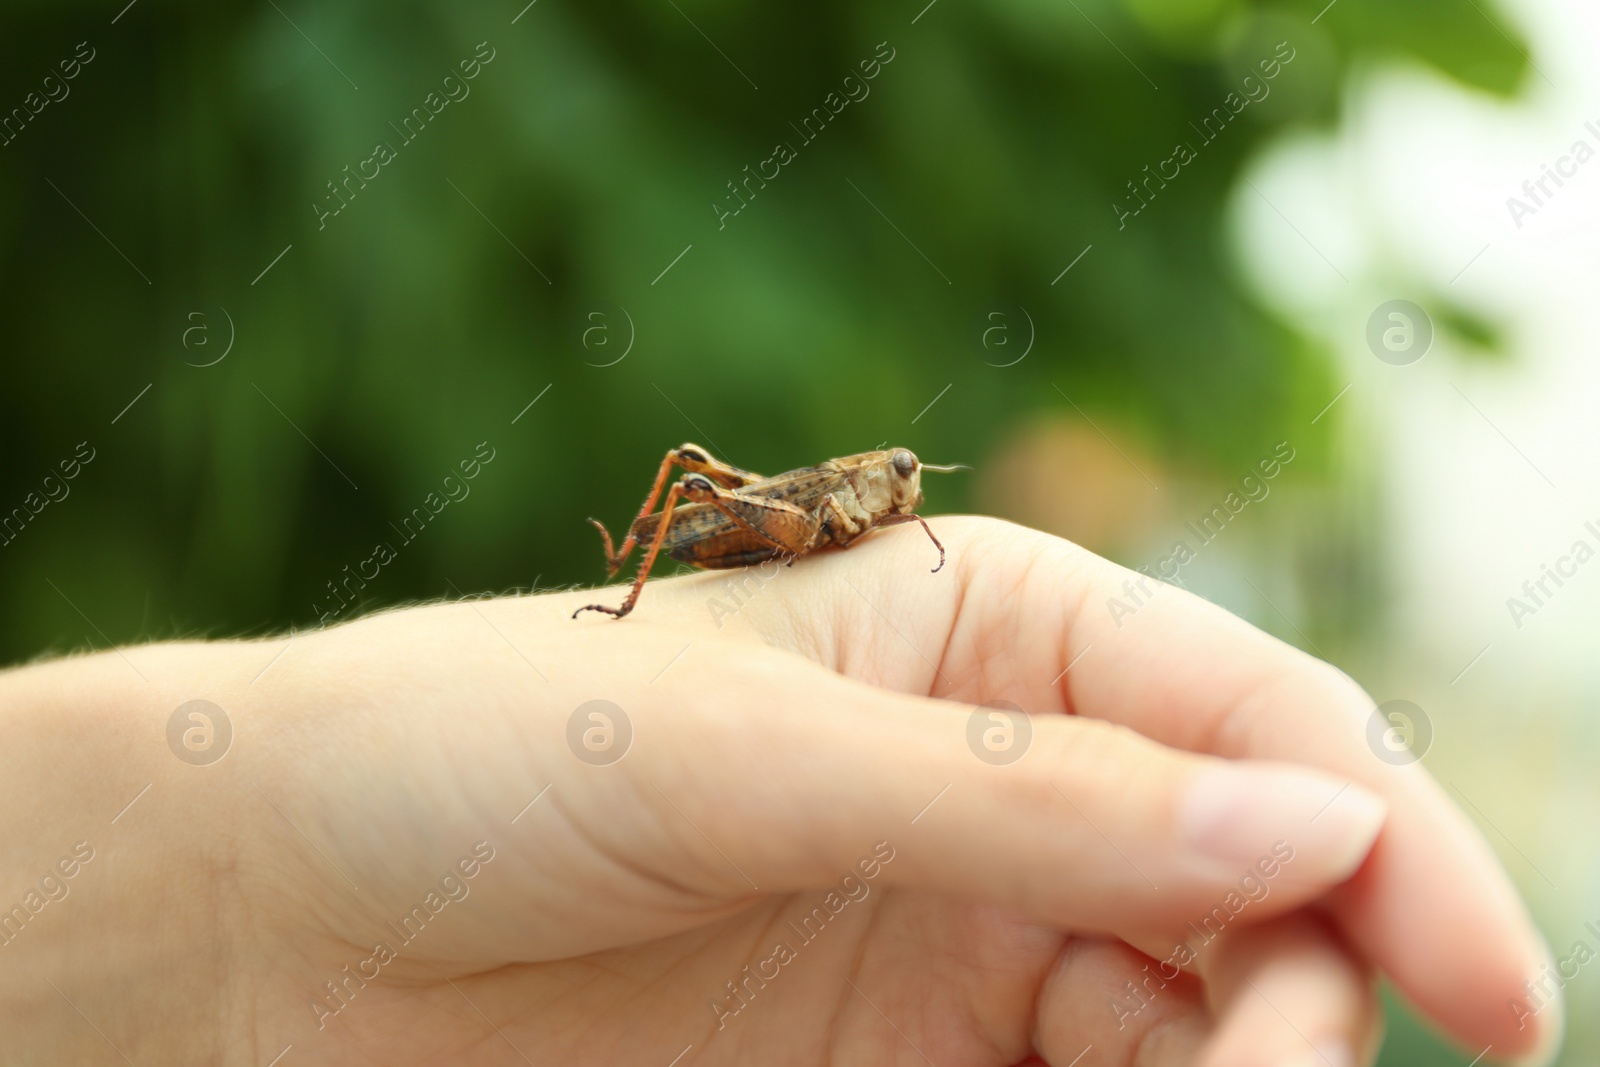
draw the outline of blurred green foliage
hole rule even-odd
[[[1159,454],[1233,468],[1325,403],[1335,387],[1318,354],[1250,300],[1230,262],[1223,210],[1243,163],[1282,127],[1337,121],[1341,88],[1354,63],[1405,53],[1477,88],[1509,93],[1527,76],[1523,54],[1472,0],[1249,2],[1242,0],[1030,0],[763,7],[721,0],[501,3],[14,3],[0,35],[0,109],[24,108],[81,41],[95,53],[57,99],[13,125],[0,152],[0,320],[0,510],[25,509],[0,548],[0,661],[116,640],[313,626],[327,586],[387,540],[399,553],[364,590],[368,606],[469,590],[599,580],[601,555],[586,515],[623,525],[667,447],[694,439],[743,466],[771,472],[891,441],[939,462],[979,459],[1025,413],[1067,408],[1054,383],[1087,412],[1111,412]],[[482,441],[496,456],[411,544],[394,531]],[[1196,128],[1283,41],[1296,56],[1211,144]],[[895,56],[812,142],[794,129],[883,43]],[[495,56],[408,144],[398,127],[483,41]],[[1120,228],[1112,205],[1183,141],[1199,156]],[[980,342],[993,310],[1031,316],[1037,343],[1014,367]],[[797,155],[731,219],[728,187],[782,142]],[[331,218],[329,190],[383,141],[396,155]],[[954,479],[930,486],[934,511],[959,507],[968,489]],[[68,483],[58,475],[81,441],[96,457]],[[1421,1062],[1426,1047],[1407,1037],[1405,1061]]]
[[[1243,294],[1228,256],[1222,209],[1243,160],[1283,125],[1334,121],[1343,76],[1363,54],[1407,51],[1474,85],[1505,92],[1525,75],[1522,55],[1468,0],[1341,0],[1331,8],[1221,0],[1042,0],[768,9],[713,0],[595,4],[143,4],[10,4],[0,45],[0,107],[23,107],[82,41],[95,57],[0,149],[0,297],[8,355],[0,372],[0,509],[38,504],[43,479],[84,440],[97,457],[0,550],[6,662],[47,649],[184,633],[235,633],[314,623],[328,582],[363,560],[483,440],[497,460],[363,591],[369,605],[472,589],[598,579],[601,558],[585,515],[623,524],[667,446],[692,438],[755,470],[780,470],[892,440],[935,460],[975,460],[1024,412],[1066,407],[1051,381],[1088,412],[1112,411],[1163,454],[1227,465],[1250,460],[1280,422],[1324,404],[1331,384],[1316,354]],[[1209,145],[1194,127],[1286,40],[1296,59]],[[895,58],[808,144],[796,129],[883,41]],[[1200,153],[1138,216],[1119,222],[1112,205],[1182,140]],[[1007,368],[979,340],[997,308],[1026,310],[1037,336],[1029,358]],[[401,125],[483,41],[494,58],[407,143]],[[734,217],[729,186],[787,141],[798,155]],[[381,141],[396,155],[332,217],[330,184],[361,168]],[[960,506],[965,489],[952,480],[935,488],[935,509]]]

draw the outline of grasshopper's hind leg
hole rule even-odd
[[[674,508],[685,492],[685,483],[691,478],[705,481],[697,476],[686,476],[685,481],[672,485],[663,504],[661,515],[655,534],[641,563],[628,595],[619,609],[599,604],[586,605],[573,612],[573,619],[585,611],[598,611],[620,619],[630,613],[637,602],[669,528]],[[632,531],[630,531],[630,542],[625,545],[625,550],[631,547]]]
[[[646,501],[628,531],[620,547],[614,550],[611,535],[599,521],[592,518],[588,520],[602,535],[609,578],[614,576],[639,540],[638,529],[640,522],[653,512],[671,469],[676,466],[694,474],[701,474],[715,483],[729,489],[739,488],[760,480],[762,476],[722,462],[691,442],[687,442],[665,455]]]
[[[598,530],[603,540],[603,549],[606,557],[608,570],[608,577],[614,575],[623,560],[614,550],[612,537],[604,525],[598,520],[591,517],[587,521]]]
[[[735,523],[770,545],[789,561],[808,552],[816,546],[821,526],[820,515],[783,500],[751,494],[747,495],[712,486],[705,486],[702,496],[693,499],[710,503]]]
[[[633,609],[664,542],[679,500],[686,497],[694,503],[710,503],[740,526],[752,532],[785,555],[793,558],[813,548],[819,527],[818,517],[786,502],[753,496],[743,496],[717,485],[706,474],[687,474],[668,491],[655,531],[629,592],[622,605],[616,609],[596,604],[583,607],[574,612],[574,617],[586,610],[596,610],[621,619]]]
[[[717,459],[695,444],[687,442],[668,453],[675,463],[687,472],[701,474],[725,489],[739,489],[763,479],[761,475],[738,468]]]

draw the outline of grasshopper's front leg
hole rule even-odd
[[[877,525],[881,527],[896,525],[913,521],[919,522],[938,550],[939,554],[939,563],[931,569],[931,573],[937,573],[945,565],[945,549],[926,522],[921,516],[910,513],[890,515],[879,521]]]
[[[637,517],[630,526],[620,549],[614,550],[611,536],[603,524],[592,518],[588,519],[601,534],[607,560],[608,578],[614,576],[638,541],[637,529],[641,521],[653,512],[669,473],[675,465],[689,472],[703,475],[717,484],[731,489],[745,486],[761,479],[760,475],[723,463],[695,444],[687,442],[677,448],[669,451],[664,458],[649,494]]]

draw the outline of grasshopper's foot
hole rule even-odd
[[[576,619],[583,611],[595,611],[607,614],[620,619],[631,611],[631,605],[627,605],[620,609],[598,604],[592,604],[581,607],[574,612],[571,618]]]

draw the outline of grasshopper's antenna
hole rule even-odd
[[[942,465],[938,465],[923,463],[920,470],[944,473],[971,470],[971,466],[962,464]]]

